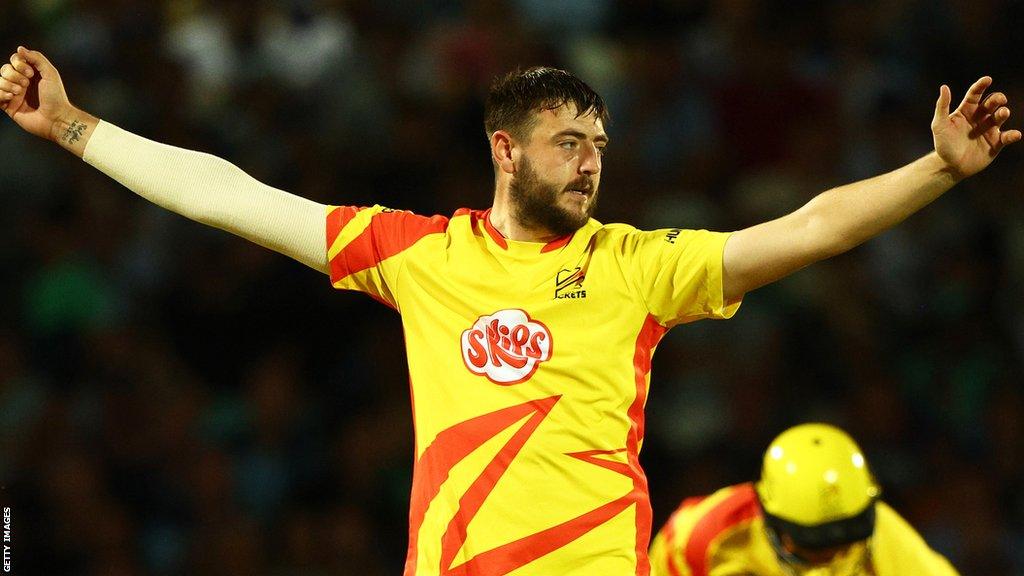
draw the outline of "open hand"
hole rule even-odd
[[[55,140],[54,129],[58,120],[64,117],[72,108],[57,70],[42,53],[18,46],[17,52],[11,55],[9,62],[0,67],[0,108],[22,128],[35,135],[48,139]]]
[[[1008,100],[1004,93],[994,92],[983,98],[984,93],[992,83],[992,77],[984,76],[971,86],[957,109],[950,113],[951,92],[948,86],[942,84],[931,127],[936,152],[958,179],[978,173],[989,165],[1005,146],[1020,141],[1023,134],[1018,130],[1002,130],[1002,125],[1010,117],[1010,110],[1006,105]]]

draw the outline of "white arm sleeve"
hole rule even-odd
[[[151,141],[101,121],[94,131],[82,156],[86,162],[141,196],[162,207],[194,220],[232,233],[290,257],[320,272],[327,273],[325,206],[261,183],[227,161],[209,154],[187,150]]]

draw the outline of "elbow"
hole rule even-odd
[[[812,212],[807,216],[804,226],[804,240],[805,252],[811,262],[818,261],[836,256],[846,252],[860,244],[866,239],[856,230],[839,225],[832,219],[817,215]]]

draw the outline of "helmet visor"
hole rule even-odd
[[[788,535],[799,547],[810,549],[820,549],[846,545],[869,538],[873,533],[875,522],[875,503],[871,502],[863,511],[851,517],[812,526],[807,526],[788,521],[764,511],[765,523],[773,530],[779,533]]]

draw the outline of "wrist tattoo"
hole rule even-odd
[[[77,120],[73,120],[66,128],[60,138],[61,142],[71,145],[81,139],[82,136],[87,128],[86,124]]]

